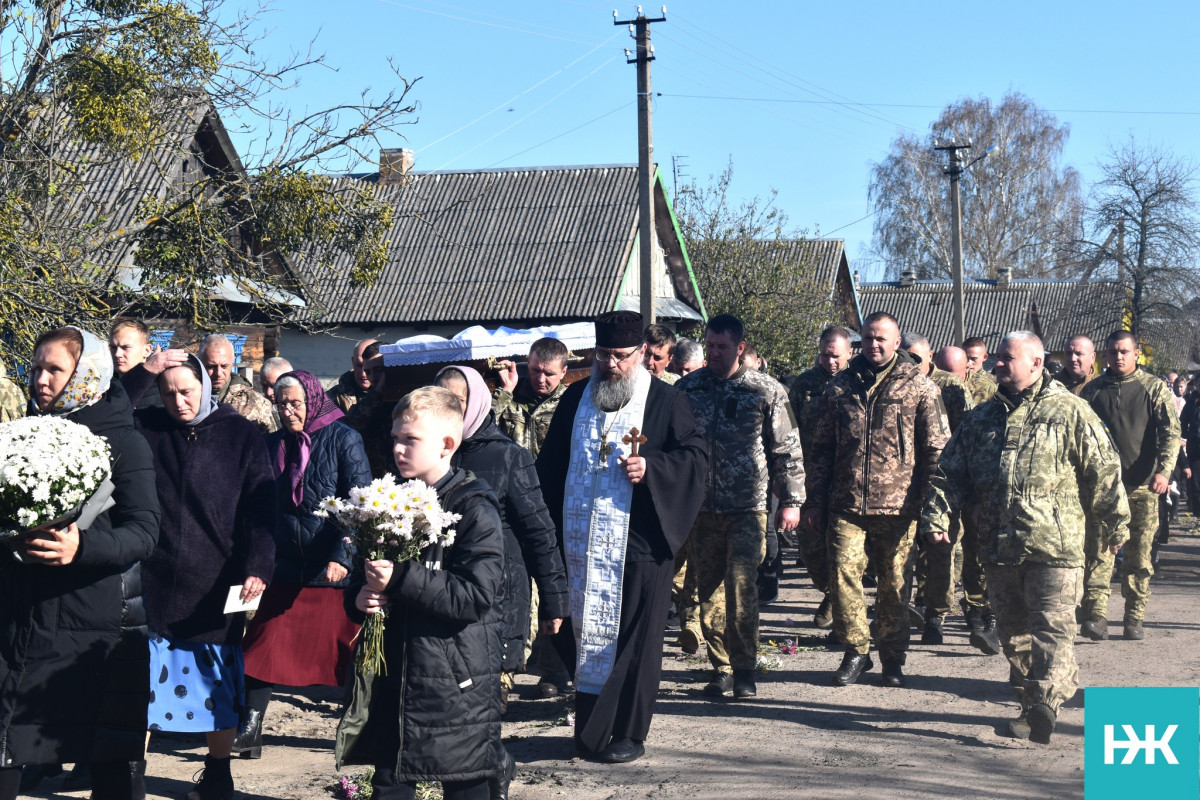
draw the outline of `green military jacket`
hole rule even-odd
[[[805,461],[806,469],[812,452],[813,440],[822,407],[820,401],[826,386],[834,376],[818,365],[796,376],[785,378],[782,382],[787,389],[790,402],[799,427],[801,444]]]
[[[1045,373],[1016,403],[1001,392],[966,416],[939,459],[920,523],[921,534],[949,531],[951,517],[965,507],[977,506],[981,558],[987,563],[1012,566],[1027,561],[1058,567],[1083,567],[1085,530],[1093,525],[1102,547],[1120,544],[1128,538],[1129,506],[1120,479],[1120,461],[1102,424],[1090,407]]]
[[[1095,373],[1088,374],[1082,381],[1076,383],[1064,380],[1065,371],[1059,374],[1055,379],[1076,396],[1081,396],[1084,388],[1096,377]]]
[[[921,372],[908,352],[897,351],[893,367],[884,375],[876,377],[861,354],[852,359],[847,368],[832,378],[821,400],[822,411],[809,460],[807,493],[809,506],[833,513],[898,516],[917,519],[929,480],[950,432],[937,386]]]
[[[930,374],[930,378],[939,388],[949,424],[949,429],[951,433],[957,429],[966,413],[975,407],[975,403],[969,388],[965,383],[954,374],[935,367]]]
[[[719,379],[707,368],[698,369],[681,378],[675,389],[687,398],[697,422],[704,430],[709,460],[709,482],[703,509],[713,513],[736,513],[766,511],[771,486],[778,490],[780,507],[798,507],[805,501],[804,468],[798,431],[784,387],[767,374],[741,366],[729,379]]]
[[[255,390],[241,375],[234,373],[218,397],[219,402],[230,404],[237,413],[255,423],[263,434],[271,433],[279,430],[279,423],[275,417],[273,405],[265,396]]]
[[[1181,428],[1171,392],[1164,381],[1137,367],[1129,376],[1117,377],[1108,371],[1085,385],[1079,396],[1089,403],[1110,433],[1120,456],[1123,483],[1127,489],[1148,485],[1155,473],[1170,478],[1179,453]]]
[[[997,390],[997,384],[995,378],[989,373],[981,369],[973,371],[968,371],[964,382],[970,391],[975,406],[979,406],[994,395]]]
[[[528,450],[536,460],[560,400],[567,388],[566,383],[560,383],[557,388],[543,399],[534,393],[527,380],[520,380],[514,392],[498,389],[492,397],[492,408],[496,415],[497,424],[504,433]]]

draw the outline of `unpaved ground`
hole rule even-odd
[[[511,792],[513,800],[619,798],[938,798],[1070,798],[1083,796],[1083,691],[1063,709],[1052,745],[1042,747],[1002,736],[1015,708],[1005,684],[1008,669],[1002,657],[986,657],[969,647],[960,617],[947,621],[947,642],[938,648],[913,644],[908,660],[909,688],[887,689],[878,686],[878,666],[857,685],[840,689],[829,684],[841,654],[826,650],[810,622],[817,599],[801,570],[789,568],[779,602],[763,612],[763,642],[791,639],[812,650],[778,656],[778,666],[760,678],[758,699],[751,702],[711,702],[700,695],[706,677],[704,661],[683,659],[670,643],[664,656],[664,676],[646,758],[629,765],[595,764],[574,759],[565,701],[532,699],[536,677],[521,676],[522,699],[514,699],[504,726],[505,739],[520,768]],[[1200,536],[1178,531],[1162,552],[1143,642],[1077,640],[1082,684],[1104,686],[1193,686],[1200,682],[1200,626],[1195,597],[1200,585]],[[277,696],[268,713],[263,759],[234,761],[233,773],[242,798],[328,799],[336,779],[330,742],[337,722],[338,691],[324,690]],[[147,783],[151,796],[181,798],[204,761],[202,737],[158,735],[152,740]],[[1119,637],[1122,603],[1116,583],[1110,606],[1111,631]],[[45,783],[38,797],[60,797],[56,779]]]

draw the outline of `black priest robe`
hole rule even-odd
[[[624,568],[623,595],[615,664],[599,696],[577,692],[576,743],[585,750],[597,754],[612,742],[626,738],[641,742],[647,737],[660,680],[664,630],[669,609],[675,554],[687,538],[704,499],[708,466],[706,442],[685,397],[663,381],[651,380],[640,434],[647,437],[639,452],[646,460],[645,476],[633,492]],[[560,551],[563,546],[563,503],[593,503],[594,497],[565,497],[575,419],[588,379],[570,385],[556,410],[536,464],[545,501],[556,527]],[[575,632],[568,618],[552,641],[573,676],[576,660]],[[568,582],[582,581],[585,577],[568,574]],[[599,441],[584,446],[599,447]]]

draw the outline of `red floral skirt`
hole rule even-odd
[[[360,628],[347,617],[343,604],[343,589],[336,587],[307,587],[292,583],[273,583],[265,590],[260,607],[248,626],[243,645],[246,675],[267,683],[289,686],[342,686],[353,658],[352,643]]]

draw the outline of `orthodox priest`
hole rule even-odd
[[[612,763],[630,762],[642,756],[660,680],[663,637],[670,601],[675,553],[687,536],[702,504],[708,463],[706,445],[686,399],[665,382],[653,380],[642,364],[644,354],[642,316],[634,312],[619,311],[602,314],[595,320],[596,346],[591,376],[570,386],[555,413],[536,463],[546,503],[556,524],[569,579],[571,615],[554,641],[566,664],[574,669],[576,700],[575,741],[581,755]]]

